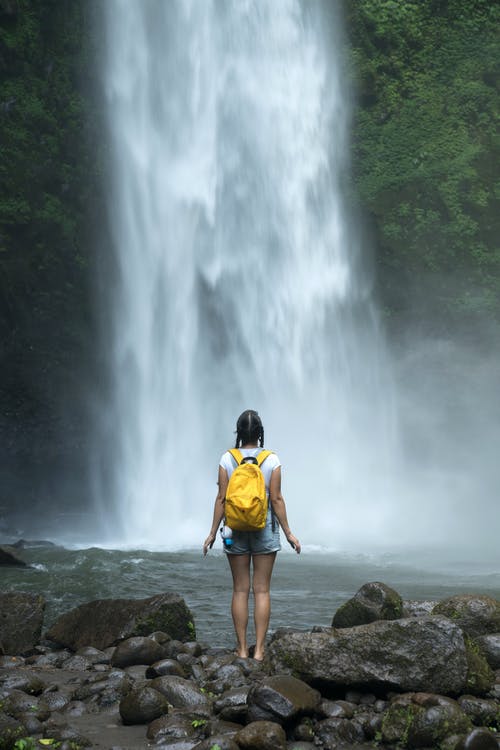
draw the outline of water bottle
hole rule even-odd
[[[230,547],[231,546],[233,542],[232,537],[232,529],[224,524],[220,531],[224,546],[226,547]]]

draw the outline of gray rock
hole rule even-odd
[[[203,717],[207,717],[211,715],[212,711],[212,706],[210,701],[204,693],[193,683],[183,678],[172,675],[169,675],[156,678],[150,682],[151,687],[160,692],[174,708],[189,709]]]
[[[403,603],[403,617],[419,617],[431,614],[434,607],[436,606],[437,602],[432,600],[417,601],[415,600],[405,600]]]
[[[333,617],[332,626],[336,628],[343,628],[366,624],[380,620],[393,620],[401,618],[403,614],[403,602],[401,596],[394,590],[382,582],[371,582],[363,585],[354,596],[339,608]]]
[[[52,626],[46,634],[48,639],[74,650],[87,646],[103,649],[132,636],[146,636],[158,630],[166,632],[173,638],[181,640],[192,639],[194,627],[192,614],[181,597],[176,594],[167,593],[140,600],[128,599],[109,599],[92,601],[81,605],[61,616]]]
[[[30,695],[40,695],[48,686],[36,675],[29,672],[17,673],[8,672],[4,677],[0,677],[0,683],[5,690],[12,690],[16,689],[24,692]]]
[[[165,715],[156,719],[148,725],[147,738],[156,742],[165,738],[174,739],[191,739],[197,742],[204,738],[203,725],[196,727],[188,717],[180,715]]]
[[[3,615],[0,619],[0,639],[4,653],[10,655],[22,655],[30,652],[40,640],[45,608],[45,599],[40,595],[18,592],[2,592],[0,596],[0,611]]]
[[[321,700],[321,694],[304,682],[289,675],[277,675],[264,679],[259,685],[253,686],[248,695],[248,702],[249,708],[255,705],[273,715],[274,719],[280,722],[289,722],[301,716],[313,714],[319,707]]]
[[[175,675],[186,678],[186,674],[183,668],[176,659],[168,659],[164,659],[157,661],[150,665],[146,671],[146,677],[149,679],[165,675]]]
[[[471,719],[475,725],[491,726],[495,726],[500,723],[500,707],[497,701],[489,699],[468,695],[463,695],[458,698],[458,703],[461,708]]]
[[[150,638],[142,636],[137,636],[126,639],[118,644],[111,658],[111,666],[122,669],[129,666],[138,665],[150,665],[162,658],[163,654],[163,646]]]
[[[26,735],[26,728],[20,720],[15,719],[0,711],[0,737],[2,741],[2,746],[6,748],[14,747],[16,741]]]
[[[361,728],[354,723],[346,719],[336,718],[330,718],[319,722],[315,730],[315,737],[317,741],[327,748],[350,747],[355,743],[363,742],[364,738],[364,734]]]
[[[485,728],[478,728],[471,731],[465,738],[461,739],[455,747],[455,750],[498,750],[498,744],[496,736]]]
[[[5,545],[0,545],[0,565],[5,566],[9,566],[26,567],[27,563],[21,558],[17,550],[13,546]]]
[[[456,595],[439,602],[433,609],[432,614],[444,616],[452,620],[469,636],[473,638],[492,633],[500,633],[500,601],[486,595]]]
[[[215,734],[195,745],[194,744],[193,750],[213,750],[214,747],[220,748],[220,750],[241,750],[241,746],[236,743],[232,738],[233,737],[223,734]],[[177,746],[171,745],[173,746],[168,745],[169,750],[172,748],[172,750],[178,750]]]
[[[120,701],[119,710],[124,725],[141,724],[148,724],[164,714],[168,713],[168,702],[164,695],[151,687],[146,686],[141,688],[132,690]]]
[[[247,716],[247,699],[250,688],[247,686],[241,686],[227,691],[216,700],[214,705],[214,709],[221,719],[231,722],[239,722],[244,723]]]
[[[500,633],[495,633],[477,637],[475,640],[480,649],[487,661],[490,667],[494,670],[500,669]]]
[[[29,714],[34,716],[40,721],[46,721],[50,715],[50,709],[45,701],[36,696],[28,694],[20,690],[14,689],[9,692],[7,699],[2,701],[2,710],[6,713],[14,718],[21,720],[24,714]]]
[[[282,727],[277,723],[266,721],[257,721],[249,724],[237,733],[234,738],[237,745],[244,750],[286,750],[286,734]]]
[[[463,634],[459,627],[445,617],[427,616],[420,618],[407,618],[390,621],[381,621],[357,627],[335,630],[330,633],[285,634],[282,638],[274,640],[269,647],[269,659],[276,672],[292,671],[306,682],[314,682],[335,688],[356,685],[408,691],[420,690],[437,693],[460,693],[466,684],[467,662]]]

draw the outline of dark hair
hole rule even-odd
[[[235,447],[239,448],[246,444],[255,442],[262,447],[264,446],[264,430],[261,419],[256,411],[252,410],[246,410],[238,417],[236,428],[236,443]]]

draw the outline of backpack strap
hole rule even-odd
[[[267,457],[273,453],[273,451],[269,450],[262,450],[257,456],[257,462],[259,467],[261,467],[262,463],[265,461]]]
[[[236,462],[237,466],[239,466],[243,460],[243,456],[240,450],[235,448],[233,449],[229,449],[228,451]]]

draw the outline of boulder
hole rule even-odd
[[[314,733],[315,739],[321,743],[323,747],[330,748],[352,748],[355,744],[363,742],[364,738],[364,734],[360,727],[353,722],[346,719],[338,718],[328,718],[318,723]]]
[[[19,655],[31,652],[40,640],[46,603],[43,597],[35,594],[18,592],[2,592],[0,596],[0,640],[4,653],[10,655]]]
[[[168,701],[174,708],[187,709],[201,716],[207,717],[211,715],[212,711],[211,703],[204,692],[192,682],[186,679],[173,675],[167,675],[151,680],[150,686],[166,697]]]
[[[443,696],[422,693],[398,696],[394,699],[382,718],[381,732],[384,742],[391,744],[399,744],[413,748],[428,747],[438,747],[443,740],[451,734],[460,734],[470,731],[471,727],[470,720],[460,707],[457,702]]]
[[[26,567],[27,563],[20,557],[17,551],[14,547],[7,545],[0,545],[0,565],[7,566],[11,566]]]
[[[164,695],[163,695],[148,685],[131,691],[120,701],[119,710],[124,725],[143,724],[148,724],[159,717],[168,712],[168,702]]]
[[[60,616],[46,634],[47,638],[58,644],[77,650],[85,646],[92,646],[98,649],[104,649],[132,636],[147,636],[156,631],[164,631],[174,639],[192,640],[194,627],[192,614],[181,597],[177,594],[165,593],[145,599],[114,599],[96,600],[81,605]]]
[[[146,678],[151,679],[161,676],[171,674],[186,678],[186,674],[183,668],[176,659],[162,659],[151,664],[146,671]]]
[[[393,689],[401,691],[424,691],[447,694],[458,694],[465,688],[468,669],[464,639],[461,629],[445,617],[425,616],[420,618],[407,618],[390,621],[379,621],[366,625],[336,630],[326,633],[286,634],[270,643],[269,650],[270,663],[276,672],[291,671],[306,682],[331,688],[349,687],[353,685],[371,689]]]
[[[432,614],[440,615],[452,619],[470,638],[476,638],[487,634],[500,632],[500,601],[486,595],[455,595],[440,602],[432,609]]]
[[[455,746],[454,750],[498,750],[498,745],[496,736],[491,732],[484,728],[475,728],[468,735],[460,740]]]
[[[238,746],[244,750],[286,750],[286,735],[284,730],[279,724],[269,721],[256,721],[249,724],[236,734],[234,739]]]
[[[256,706],[270,713],[274,720],[280,723],[286,723],[304,715],[311,715],[318,709],[321,702],[321,694],[304,682],[289,675],[276,675],[264,679],[261,683],[254,686],[248,694],[249,713],[252,714],[252,707]]]
[[[475,640],[481,652],[484,656],[490,667],[494,670],[500,669],[500,633],[493,633],[495,634],[484,635],[476,638]]]
[[[463,711],[469,716],[475,725],[490,726],[500,729],[500,708],[497,701],[491,699],[487,699],[469,695],[463,695],[458,698],[458,703]]]
[[[127,639],[119,643],[114,652],[111,659],[111,666],[122,669],[134,665],[150,665],[159,660],[163,655],[163,647],[153,639],[143,636],[136,636]]]
[[[393,589],[381,582],[371,582],[363,585],[354,596],[340,607],[335,614],[332,621],[332,626],[336,628],[343,628],[366,624],[380,620],[393,620],[401,618],[403,614],[403,602],[401,596]]]

